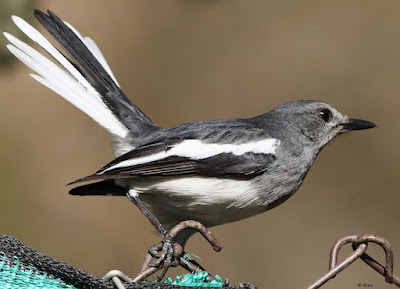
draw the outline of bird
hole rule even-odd
[[[67,57],[54,47],[42,34],[21,18],[12,16],[14,23],[32,40],[38,44],[54,59],[55,63],[9,33],[3,33],[10,42],[7,46],[11,53],[36,72],[32,77],[57,93],[88,115],[109,132],[113,140],[112,148],[116,158],[95,172],[73,182],[80,185],[70,190],[71,195],[106,195],[125,196],[147,208],[146,215],[153,224],[157,223],[167,230],[184,220],[196,220],[208,228],[245,219],[269,210],[283,203],[298,190],[317,156],[324,147],[337,136],[349,131],[374,128],[375,124],[369,121],[349,117],[325,102],[314,100],[299,100],[286,103],[257,117],[193,122],[167,127],[160,127],[148,118],[123,92],[99,48],[91,38],[83,37],[73,26],[62,20],[51,11],[43,12],[35,9],[34,14],[38,20],[66,52]],[[179,234],[175,241],[183,247],[193,232]]]

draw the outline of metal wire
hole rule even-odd
[[[394,284],[400,288],[400,279],[393,274],[393,252],[388,241],[381,237],[370,234],[366,234],[362,235],[350,235],[340,238],[333,244],[330,255],[329,267],[329,271],[307,289],[314,289],[319,288],[334,277],[352,263],[359,258],[362,260],[376,271],[385,277],[386,282]],[[366,253],[369,241],[377,244],[383,248],[385,252],[385,266],[381,265]],[[339,249],[348,243],[351,243],[354,252],[337,265]]]
[[[314,283],[307,288],[314,289],[319,288],[333,278],[342,271],[359,258],[376,271],[385,277],[385,281],[400,287],[400,278],[393,274],[393,252],[391,246],[388,241],[383,238],[376,235],[368,234],[362,235],[351,235],[345,236],[337,240],[331,248],[329,264],[329,271]],[[215,251],[219,251],[223,247],[218,241],[204,226],[197,222],[193,221],[185,221],[170,230],[169,234],[174,237],[181,231],[187,228],[193,228],[199,231],[213,247]],[[136,282],[140,281],[164,267],[163,263],[159,268],[144,266],[140,274],[133,280],[129,279],[126,275],[116,270],[111,271],[103,278],[114,281],[116,287],[121,289],[125,288],[121,281]],[[381,246],[385,253],[385,266],[382,265],[366,253],[368,246],[371,242]],[[338,264],[338,257],[340,249],[346,244],[351,244],[354,251]],[[195,270],[185,262],[181,256],[185,253],[180,245],[176,244],[180,258],[180,265],[190,271]],[[152,258],[148,253],[147,263]],[[200,272],[203,271],[201,267],[196,267]],[[209,278],[214,278],[210,274]]]
[[[116,288],[119,289],[126,289],[121,280],[125,281],[126,282],[132,282],[134,281],[120,271],[118,270],[111,270],[113,271],[109,271],[103,278],[104,279],[107,281],[111,280],[113,281]]]

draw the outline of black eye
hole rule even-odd
[[[331,120],[332,116],[332,112],[328,109],[323,109],[319,112],[321,119],[325,122],[329,122]]]

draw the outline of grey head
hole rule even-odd
[[[343,114],[329,104],[320,101],[304,100],[286,103],[282,105],[270,112],[264,115],[269,120],[284,126],[287,134],[288,131],[292,133],[292,137],[297,136],[299,137],[298,141],[304,140],[309,141],[314,144],[317,149],[321,149],[337,135],[347,131],[367,129],[375,127],[374,123],[367,121],[348,117],[347,115]]]

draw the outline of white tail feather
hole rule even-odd
[[[5,37],[14,45],[7,45],[8,49],[25,64],[41,76],[32,75],[34,79],[51,89],[88,115],[105,128],[114,136],[124,138],[129,132],[127,128],[114,116],[110,110],[102,100],[99,94],[76,68],[38,31],[22,19],[14,15],[12,18],[16,25],[30,38],[37,43],[51,55],[61,66],[57,65],[28,45],[8,33],[4,33]],[[96,45],[92,40],[87,41],[85,39],[84,42],[110,75],[114,80],[114,77],[102,54]],[[81,37],[78,32],[78,37],[83,38]],[[71,29],[75,32],[77,30]]]

